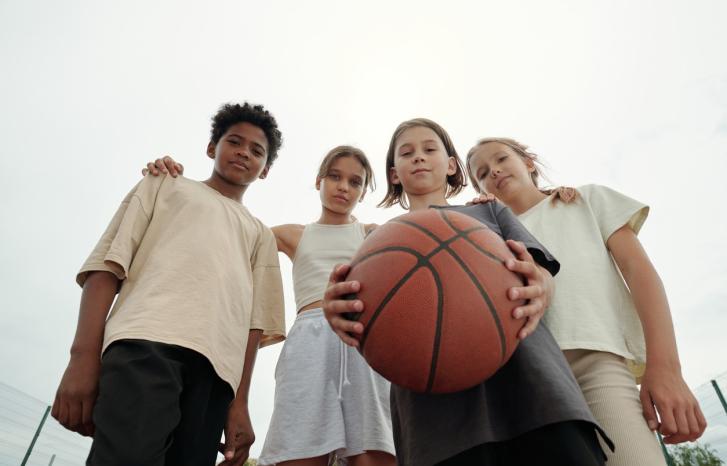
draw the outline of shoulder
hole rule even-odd
[[[271,229],[275,239],[278,251],[284,252],[288,257],[292,258],[294,255],[303,233],[305,226],[300,224],[284,224],[272,227]]]
[[[375,230],[378,226],[378,224],[372,223],[370,224],[363,224],[364,230],[365,235],[367,236]]]
[[[497,200],[484,203],[453,207],[452,210],[475,217],[482,218],[495,219],[503,210],[509,210],[505,205]]]
[[[299,224],[283,224],[281,225],[277,225],[270,228],[276,239],[299,238],[306,226]]]
[[[596,184],[586,184],[576,188],[579,194],[587,200],[597,196],[607,196],[613,194],[620,194],[619,192],[607,186]]]
[[[611,205],[618,205],[623,203],[638,202],[626,195],[614,189],[607,186],[595,184],[589,184],[576,188],[581,196],[589,206],[597,206],[599,207]]]

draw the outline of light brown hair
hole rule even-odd
[[[477,193],[481,193],[475,174],[470,168],[470,159],[479,148],[488,143],[500,143],[510,148],[525,161],[528,165],[532,164],[534,169],[530,174],[531,179],[535,187],[544,194],[549,195],[556,193],[553,202],[557,200],[561,200],[566,203],[574,201],[578,196],[577,192],[575,188],[562,186],[555,188],[540,188],[539,183],[540,178],[545,178],[543,171],[543,166],[534,152],[528,150],[528,146],[517,141],[515,139],[503,137],[490,137],[480,139],[469,151],[466,157],[467,172]]]
[[[363,191],[369,190],[373,192],[375,188],[375,182],[372,168],[368,159],[363,151],[355,147],[346,145],[341,145],[330,150],[323,159],[320,165],[317,178],[322,179],[328,175],[333,164],[337,159],[344,157],[354,157],[362,166],[365,173],[364,187]]]
[[[396,141],[404,131],[414,127],[423,127],[431,129],[440,139],[444,147],[448,157],[453,157],[456,162],[456,170],[454,174],[447,176],[447,190],[444,198],[449,198],[459,193],[467,185],[466,181],[465,172],[462,163],[448,134],[444,128],[435,122],[425,118],[415,118],[401,123],[396,129],[392,135],[387,153],[386,162],[387,192],[384,198],[378,205],[378,207],[390,207],[396,203],[400,204],[402,208],[408,209],[409,207],[404,195],[403,186],[400,184],[394,184],[392,180],[391,170],[394,166]]]

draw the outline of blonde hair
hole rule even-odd
[[[540,188],[539,183],[540,178],[547,179],[543,173],[543,165],[538,159],[537,154],[528,150],[528,146],[519,142],[515,139],[503,137],[490,137],[480,139],[469,151],[466,157],[467,172],[475,190],[479,193],[482,193],[476,178],[476,174],[470,169],[470,160],[478,148],[488,143],[500,143],[510,148],[526,162],[532,164],[534,169],[530,174],[531,179],[535,187],[544,194],[549,195],[555,193],[553,202],[560,200],[566,203],[570,203],[576,200],[578,196],[576,188],[562,186],[554,188]]]
[[[391,170],[394,166],[396,141],[404,131],[416,127],[424,127],[432,130],[440,139],[444,147],[448,157],[453,157],[456,163],[456,170],[454,174],[447,176],[447,190],[444,198],[449,198],[459,193],[466,185],[466,180],[465,171],[460,158],[457,153],[451,138],[442,126],[431,120],[424,118],[415,118],[401,123],[396,129],[392,135],[387,153],[386,162],[387,192],[384,198],[378,205],[378,207],[390,207],[396,203],[400,204],[403,209],[409,209],[408,203],[404,195],[403,186],[400,184],[394,184],[391,177]]]

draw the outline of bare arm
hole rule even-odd
[[[119,279],[110,272],[100,271],[90,273],[84,283],[76,332],[71,348],[71,357],[58,388],[52,408],[52,416],[68,429],[86,435],[92,435],[94,430],[91,416],[97,393],[100,368],[100,359],[106,318],[119,286]]]
[[[255,440],[255,436],[249,414],[248,403],[248,395],[257,352],[262,334],[262,330],[250,329],[245,355],[243,371],[237,393],[229,408],[228,416],[224,431],[225,435],[225,444],[220,446],[220,451],[224,454],[225,460],[219,466],[243,466],[249,455],[249,449]]]
[[[706,423],[698,403],[682,378],[681,369],[670,310],[662,282],[633,230],[625,225],[610,236],[607,245],[633,296],[634,302],[643,328],[646,345],[647,365],[641,386],[641,399],[645,417],[653,431],[658,427],[657,410],[661,420],[660,433],[665,436],[664,443],[677,443],[696,440],[705,431]]]
[[[285,253],[292,261],[295,255],[304,227],[303,225],[295,224],[285,224],[272,227],[271,229],[275,237],[278,251]]]

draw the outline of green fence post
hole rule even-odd
[[[657,433],[657,437],[661,446],[663,455],[665,458],[668,466],[675,466],[673,459],[671,457],[668,452],[664,443],[661,435]]]
[[[21,466],[25,466],[29,458],[35,443],[37,439],[49,413],[51,408],[52,407],[48,406],[39,425],[31,442],[26,453],[24,458],[21,463]]]
[[[712,379],[711,382],[715,390],[725,412],[727,415],[727,403],[716,381],[717,380]]]

